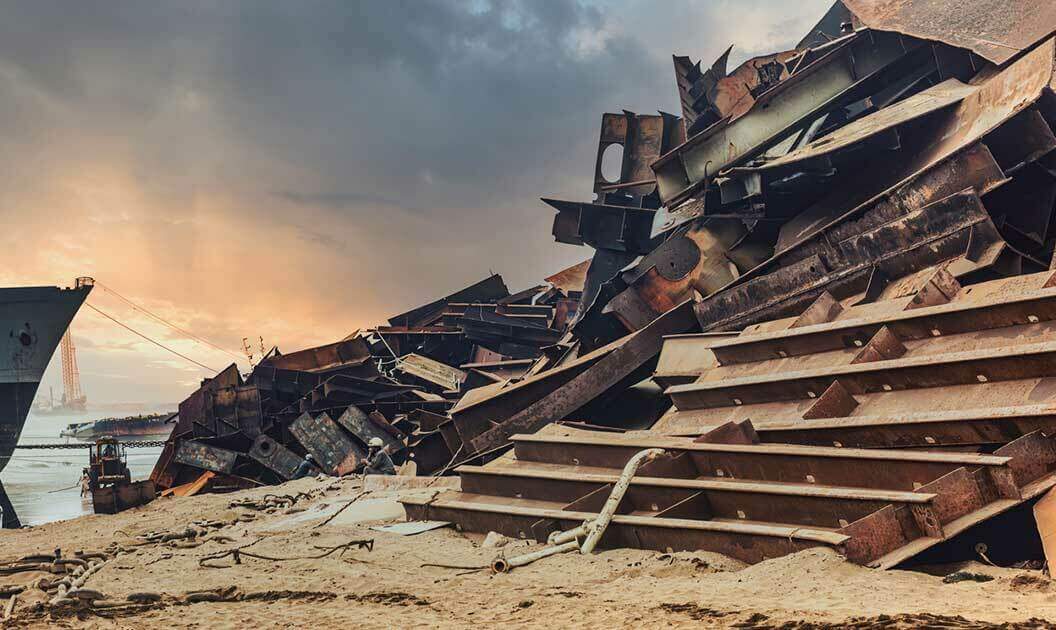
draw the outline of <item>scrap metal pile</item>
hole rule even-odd
[[[207,470],[267,482],[282,479],[305,449],[338,474],[360,456],[365,438],[380,435],[422,475],[453,470],[461,476],[462,490],[404,503],[410,517],[455,521],[465,530],[545,539],[597,517],[627,459],[644,449],[661,448],[665,454],[641,466],[602,540],[602,545],[718,551],[751,562],[818,545],[836,547],[857,563],[886,568],[967,542],[1041,544],[1035,526],[1014,521],[1056,483],[1056,224],[1056,5],[1047,0],[970,0],[966,2],[840,0],[797,47],[728,67],[730,50],[709,67],[674,56],[681,115],[604,114],[591,201],[544,200],[557,211],[552,232],[558,242],[594,248],[592,260],[512,297],[495,277],[332,346],[265,359],[243,383],[235,369],[212,380],[180,407],[180,425],[154,475],[171,487]],[[619,178],[602,175],[608,152],[622,150]],[[1046,510],[1038,510],[1038,528],[1056,528]]]
[[[437,422],[466,392],[521,376],[547,348],[560,339],[578,303],[585,263],[546,280],[546,284],[512,295],[497,274],[453,294],[390,319],[387,325],[356,333],[336,343],[283,355],[274,348],[244,378],[235,364],[207,381],[180,405],[177,423],[151,477],[164,490],[203,481],[194,491],[233,489],[290,480],[307,452],[326,474],[347,474],[365,455],[370,438],[382,438],[397,464],[413,458],[423,475],[437,471],[452,459],[449,453],[423,442],[418,426]]]

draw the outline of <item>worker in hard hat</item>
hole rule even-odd
[[[368,454],[362,463],[363,467],[362,470],[363,474],[388,475],[395,475],[395,467],[381,438],[375,437],[369,440],[368,445]]]
[[[314,457],[309,453],[304,456],[304,458],[295,471],[291,479],[300,479],[311,475],[316,467],[315,465]]]

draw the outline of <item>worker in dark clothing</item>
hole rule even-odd
[[[363,463],[362,474],[389,475],[395,475],[395,467],[392,460],[388,454],[383,441],[377,437],[369,439],[368,446],[368,453],[366,458]]]
[[[309,452],[304,458],[295,471],[292,478],[294,480],[303,478],[312,475],[315,468],[314,458]]]

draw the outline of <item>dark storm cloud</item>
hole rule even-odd
[[[514,291],[587,257],[589,250],[554,244],[549,231],[553,212],[537,200],[542,195],[588,200],[600,117],[605,111],[678,111],[670,53],[712,59],[733,41],[740,56],[771,50],[796,42],[830,0],[789,3],[782,0],[570,0],[182,1],[177,2],[0,0],[0,178],[0,266],[45,282],[89,272],[145,301],[195,314],[194,327],[230,348],[259,333],[288,347],[346,333],[500,271]],[[228,289],[239,269],[252,269],[239,278],[236,301]]]
[[[571,0],[257,2],[7,2],[0,23],[0,59],[11,79],[45,95],[59,126],[71,125],[119,146],[142,182],[163,197],[179,201],[204,188],[222,188],[243,195],[259,193],[262,179],[303,204],[314,199],[320,208],[347,209],[362,196],[363,206],[382,199],[399,208],[432,208],[437,220],[471,219],[497,207],[544,213],[533,199],[544,194],[586,194],[599,114],[624,107],[644,112],[677,107],[666,47],[672,33],[649,25],[662,20],[694,24],[693,36],[706,42],[715,18],[691,2],[587,4]],[[253,213],[286,212],[287,208],[254,206]]]

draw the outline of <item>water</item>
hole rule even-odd
[[[12,458],[0,475],[0,479],[23,525],[34,525],[73,518],[92,513],[91,498],[80,496],[80,480],[83,469],[88,466],[88,446],[83,449],[55,450],[16,450]],[[19,444],[64,443],[81,441],[59,437],[60,431],[70,423],[83,422],[124,414],[93,412],[65,415],[34,416],[31,412],[21,437]],[[128,448],[127,461],[133,480],[147,479],[161,451],[161,447],[147,448]],[[157,440],[162,438],[150,435],[143,440]]]

